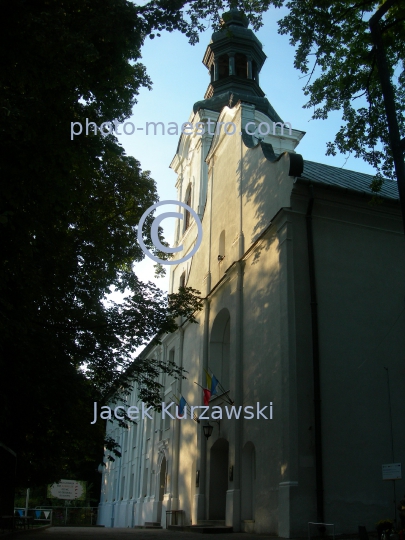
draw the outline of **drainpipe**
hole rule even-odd
[[[235,401],[236,405],[242,404],[243,400],[243,291],[244,269],[244,261],[237,261],[237,286],[236,309],[236,326],[237,330],[235,358],[235,372],[234,376],[235,392]],[[243,423],[234,421],[234,462],[229,464],[230,466],[234,465],[233,486],[233,510],[232,523],[225,523],[228,525],[232,525],[234,532],[240,532],[241,528],[241,450],[243,437],[242,430]],[[232,489],[232,483],[228,490]],[[230,452],[230,459],[233,453]]]
[[[320,362],[319,351],[318,307],[317,300],[315,273],[314,251],[312,221],[312,213],[314,201],[314,195],[313,184],[309,185],[309,199],[306,217],[308,256],[310,290],[311,312],[312,340],[313,362],[314,405],[315,433],[315,451],[316,485],[317,522],[324,523],[323,468],[322,443],[321,408]]]

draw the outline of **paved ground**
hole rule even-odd
[[[19,540],[67,540],[71,539],[80,540],[126,540],[132,538],[135,540],[259,540],[266,540],[275,539],[275,537],[250,534],[244,533],[220,534],[204,534],[168,531],[164,529],[160,530],[152,530],[121,528],[85,527],[54,527],[41,531],[26,532],[14,536]]]

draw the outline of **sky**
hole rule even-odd
[[[263,46],[267,59],[260,73],[260,85],[270,103],[285,122],[290,122],[293,128],[307,132],[296,150],[305,159],[366,173],[373,174],[374,170],[362,160],[341,155],[326,156],[326,143],[333,140],[342,123],[340,112],[335,112],[326,120],[311,120],[312,110],[302,108],[308,100],[303,90],[306,80],[299,71],[294,68],[294,47],[290,45],[288,36],[279,35],[277,21],[287,12],[286,8],[281,9],[271,8],[263,17],[263,26],[256,34]],[[152,40],[148,38],[142,50],[142,62],[146,67],[153,84],[153,90],[142,88],[138,97],[138,103],[133,107],[133,116],[125,121],[132,122],[137,127],[145,127],[146,122],[162,122],[167,126],[169,122],[176,122],[179,126],[188,120],[194,103],[202,99],[209,83],[208,69],[201,62],[212,33],[210,29],[200,35],[200,42],[193,46],[188,43],[188,38],[179,32],[163,32]],[[178,199],[175,187],[176,176],[169,166],[175,154],[179,136],[154,134],[136,130],[133,135],[122,135],[118,137],[127,154],[135,157],[141,164],[141,169],[149,171],[156,182],[160,200]],[[135,266],[136,273],[143,281],[152,280],[163,290],[168,290],[169,265],[166,277],[154,280],[153,260],[147,259]],[[166,219],[162,223],[166,240],[172,245],[174,229],[174,220]],[[174,206],[161,211],[173,211]]]

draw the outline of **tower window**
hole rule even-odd
[[[183,272],[180,277],[179,289],[180,288],[184,288],[185,286],[185,272]]]
[[[257,81],[258,72],[257,67],[257,65],[255,61],[252,61],[252,75],[254,80]]]
[[[238,77],[246,79],[247,77],[247,59],[245,55],[240,53],[236,53],[235,56],[235,72]]]
[[[218,58],[218,79],[222,79],[229,76],[229,59],[227,54],[224,54]]]
[[[185,214],[185,226],[184,230],[187,230],[189,227],[191,223],[191,217],[190,212],[186,211]],[[187,194],[186,202],[187,206],[191,207],[191,199],[192,195],[191,190],[191,186],[188,191],[188,196]]]

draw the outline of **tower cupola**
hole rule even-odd
[[[202,61],[209,71],[210,81],[203,101],[196,102],[193,109],[195,113],[201,108],[205,108],[219,112],[226,104],[236,104],[239,100],[252,103],[256,108],[269,116],[272,120],[277,122],[281,120],[267,99],[259,84],[259,73],[267,57],[262,49],[262,45],[252,30],[248,28],[248,20],[245,14],[236,9],[232,9],[223,14],[221,21],[221,29],[213,34]]]
[[[228,12],[223,14],[221,21],[222,27],[220,31],[213,33],[211,41],[207,48],[203,61],[204,65],[208,68],[211,80],[204,98],[210,98],[227,90],[235,90],[239,89],[246,93],[263,97],[264,93],[259,87],[259,73],[266,58],[260,42],[248,27],[248,21],[245,15],[233,8]]]

